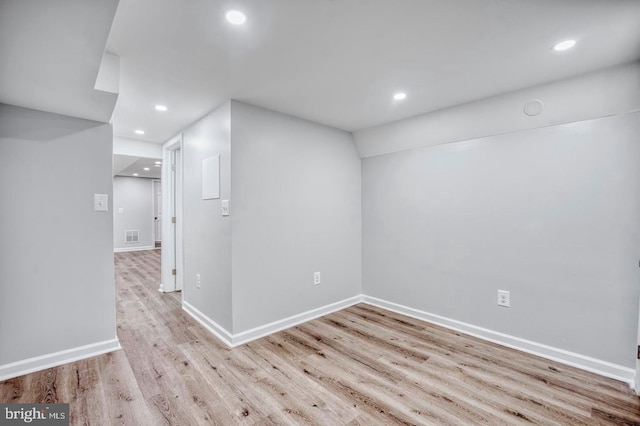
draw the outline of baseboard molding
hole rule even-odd
[[[235,334],[231,333],[191,305],[187,302],[183,301],[183,310],[195,319],[229,347],[232,348],[269,335],[303,323],[328,314],[338,311],[362,302],[362,296],[358,295],[353,297],[295,315],[261,326]]]
[[[233,337],[231,333],[187,302],[183,300],[182,305],[183,310],[199,323],[202,325],[229,347],[233,347]]]
[[[232,348],[320,317],[360,303],[364,303],[434,324],[466,334],[507,347],[544,358],[628,383],[631,387],[635,388],[635,371],[629,368],[587,356],[502,333],[391,302],[365,295],[359,295],[302,313],[239,333],[233,334],[228,331],[189,304],[183,301],[183,309],[197,321],[210,331],[230,348]]]
[[[133,247],[119,248],[115,248],[113,249],[114,253],[121,252],[122,252],[143,251],[160,249],[153,246],[144,246],[140,247]]]
[[[509,335],[480,327],[384,300],[369,296],[363,296],[363,302],[381,308],[444,327],[504,346],[561,363],[625,382],[634,388],[635,371],[629,368],[583,355]]]
[[[0,381],[7,380],[16,377],[50,368],[69,363],[115,351],[121,349],[118,339],[113,339],[53,353],[31,358],[0,366]]]
[[[237,346],[248,342],[286,329],[323,316],[346,308],[357,304],[363,301],[362,295],[352,297],[318,308],[314,309],[286,318],[233,335],[233,346]]]

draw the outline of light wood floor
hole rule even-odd
[[[343,425],[440,424],[640,424],[640,401],[626,384],[501,347],[367,305],[359,305],[230,350],[190,318],[180,308],[180,294],[159,294],[159,251],[116,253],[118,335],[124,350],[13,379],[0,383],[0,402],[70,402],[72,424],[113,425],[237,425],[300,424]]]

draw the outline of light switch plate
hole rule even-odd
[[[108,211],[108,194],[94,194],[94,211]]]
[[[229,200],[221,200],[221,204],[222,216],[229,216]]]

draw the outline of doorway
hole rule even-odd
[[[182,135],[179,135],[163,145],[162,177],[161,184],[161,211],[164,215],[161,225],[162,239],[161,272],[160,292],[182,291],[183,287],[182,222]]]
[[[115,252],[150,250],[158,248],[161,237],[155,219],[160,210],[156,209],[156,194],[160,193],[161,165],[160,158],[113,154],[113,248]]]

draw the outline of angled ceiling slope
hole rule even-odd
[[[72,0],[53,1],[49,0],[1,0],[0,5],[0,102],[7,104],[75,117],[104,122],[110,121],[118,94],[97,90],[95,86],[110,30],[119,0],[102,0],[98,1]]]

